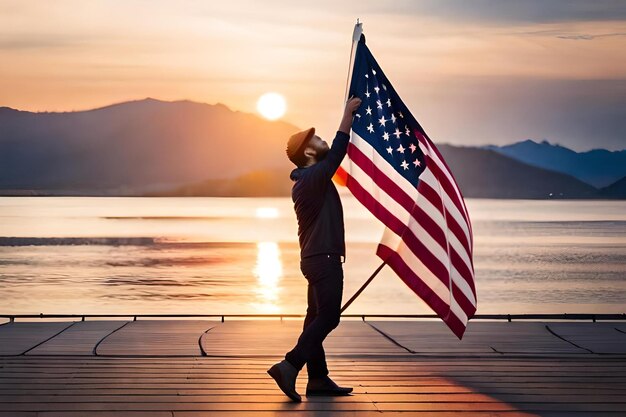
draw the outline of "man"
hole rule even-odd
[[[328,377],[328,371],[322,343],[328,334],[339,325],[343,282],[342,257],[345,261],[345,250],[343,212],[340,197],[332,181],[332,177],[346,154],[353,115],[361,103],[360,98],[349,98],[342,119],[331,148],[315,132],[314,127],[289,137],[286,151],[289,158],[297,167],[289,176],[293,180],[292,197],[298,222],[298,231],[301,254],[300,268],[308,283],[308,307],[303,329],[295,347],[285,355],[285,359],[274,365],[267,371],[286,395],[294,401],[301,401],[301,397],[295,389],[297,375],[306,362],[309,379],[306,390],[306,396],[323,395],[348,395],[353,389],[348,387],[340,387]]]

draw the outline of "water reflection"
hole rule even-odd
[[[267,219],[274,219],[279,217],[279,210],[273,207],[258,207],[255,212],[255,216],[258,218]]]
[[[261,313],[278,313],[280,309],[278,301],[279,297],[279,293],[281,289],[278,284],[283,274],[280,249],[276,242],[257,242],[257,260],[253,271],[254,275],[257,279],[257,286],[255,289],[259,302],[253,303],[254,307]]]

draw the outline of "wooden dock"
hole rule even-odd
[[[400,416],[626,416],[626,322],[573,323],[569,322],[513,322],[471,321],[464,339],[460,341],[439,321],[343,320],[325,342],[331,377],[340,384],[355,387],[352,396],[303,398],[303,403],[291,403],[265,371],[295,344],[303,320],[177,320],[19,321],[0,324],[0,416],[22,417],[135,416],[165,417],[238,416]],[[306,383],[306,366],[299,376],[297,388],[304,395]]]

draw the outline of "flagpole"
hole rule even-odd
[[[351,48],[347,74],[345,90],[344,99],[344,104],[347,102],[349,90],[349,87],[353,64],[354,52],[354,46],[358,42],[363,31],[362,24],[357,17],[356,25],[355,24],[353,32]]]
[[[382,269],[386,264],[385,260],[381,264],[361,287],[344,305],[341,309],[340,313],[343,313],[352,303],[363,291]]]
[[[344,103],[347,102],[353,66],[355,44],[358,43],[363,32],[362,25],[358,18],[357,19],[353,32],[351,49],[346,80],[344,99]],[[387,264],[383,261],[367,280],[347,302],[343,306],[340,311],[341,314],[349,307],[364,290],[383,268]]]

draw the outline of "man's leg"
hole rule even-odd
[[[307,371],[309,379],[314,378],[320,378],[326,376],[329,372],[327,366],[324,349],[322,344],[321,344],[314,348],[308,361],[307,362]],[[308,303],[307,313],[304,322],[303,331],[311,324],[317,315],[317,303],[315,295],[315,287],[309,283],[308,285],[307,298],[307,305]]]
[[[299,370],[310,360],[315,352],[319,353],[323,341],[330,332],[339,325],[343,282],[342,262],[333,258],[319,257],[312,261],[304,261],[301,268],[310,285],[314,286],[314,295],[317,306],[317,315],[302,332],[295,347],[284,356],[286,360]]]

